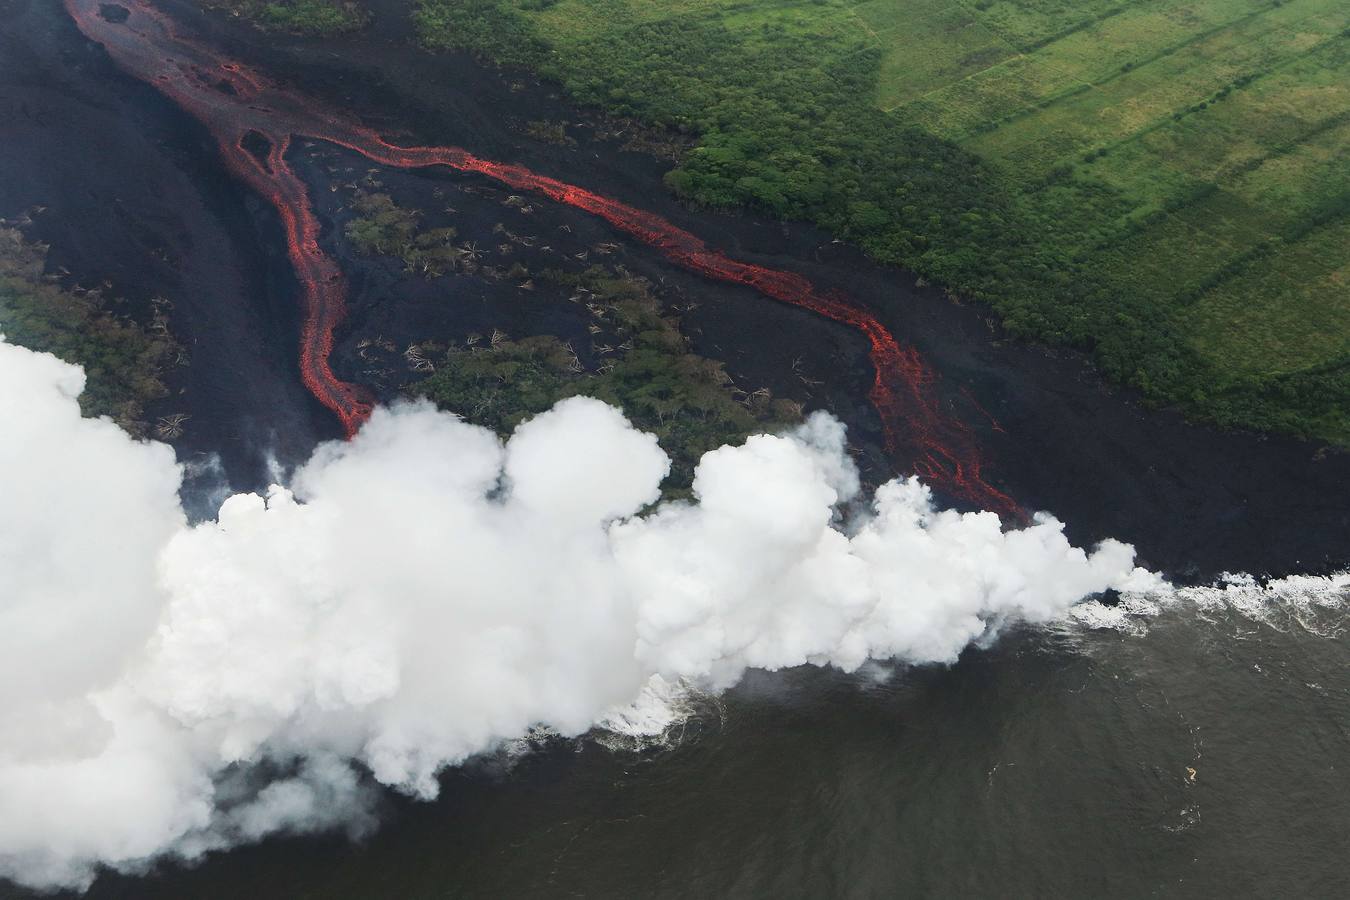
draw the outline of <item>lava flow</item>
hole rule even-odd
[[[289,256],[302,288],[304,311],[300,356],[302,377],[308,389],[339,417],[347,433],[352,435],[370,413],[373,398],[362,387],[339,380],[328,365],[334,331],[344,316],[346,285],[338,265],[318,246],[319,228],[306,188],[285,159],[292,139],[298,135],[348,148],[379,164],[406,169],[439,166],[481,175],[518,190],[532,192],[592,214],[660,252],[673,263],[711,279],[747,285],[776,300],[805,308],[861,331],[869,340],[876,375],[869,395],[880,416],[888,451],[911,448],[910,467],[928,482],[983,507],[1005,514],[1017,514],[1017,504],[983,479],[979,452],[969,427],[945,412],[933,387],[935,373],[912,347],[902,347],[872,314],[845,296],[817,291],[803,276],[734,260],[664,218],[515,165],[482,159],[458,147],[398,147],[350,117],[330,110],[177,33],[170,19],[143,0],[124,0],[122,5],[90,0],[65,0],[66,7],[85,36],[100,43],[122,68],[170,97],[209,128],[233,174],[276,207],[286,230]]]

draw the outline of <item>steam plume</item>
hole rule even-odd
[[[716,690],[733,684],[747,668],[813,664],[855,669],[871,657],[945,663],[1008,620],[1049,621],[1093,591],[1154,587],[1158,580],[1133,566],[1133,549],[1109,540],[1090,553],[1072,547],[1050,516],[1005,533],[996,516],[937,510],[918,480],[897,480],[880,487],[864,514],[843,517],[842,507],[864,508],[840,423],[820,413],[789,436],[760,435],[705,455],[696,472],[693,502],[655,507],[669,462],[655,441],[598,400],[574,398],[527,422],[507,442],[421,403],[379,409],[352,442],[322,445],[286,488],[228,497],[215,520],[190,528],[176,498],[181,472],[168,446],[134,441],[109,422],[81,418],[76,400],[84,379],[78,367],[0,342],[0,676],[0,875],[38,886],[86,885],[100,865],[133,870],[164,854],[186,857],[278,832],[369,827],[368,778],[422,798],[436,795],[438,771],[544,724],[570,736],[617,717],[655,684],[681,681]]]

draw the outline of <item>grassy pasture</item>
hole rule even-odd
[[[1107,148],[1159,128],[1172,128],[1178,114],[1185,118],[1197,104],[1208,102],[1219,92],[1243,78],[1257,80],[1299,60],[1307,51],[1308,33],[1288,26],[1261,15],[1231,25],[1187,46],[1184,52],[1171,53],[1092,84],[1089,89],[1071,92],[1040,108],[1021,111],[1010,121],[965,141],[978,154],[994,158],[1012,157],[1033,168],[1047,169],[1069,156],[1101,147]],[[1035,158],[1017,152],[1030,144],[1046,148]],[[1304,6],[1319,4],[1325,0],[1300,0]],[[1337,39],[1334,33],[1317,37],[1324,41]],[[1274,12],[1293,8],[1297,0]]]
[[[1285,246],[1261,265],[1252,267],[1204,295],[1183,314],[1187,335],[1201,353],[1228,368],[1255,375],[1280,374],[1350,354],[1350,303],[1345,302],[1350,289],[1350,265],[1345,260],[1345,248],[1350,246],[1350,224],[1342,222],[1317,229],[1302,239]]]
[[[980,0],[971,4],[971,8],[979,13],[982,21],[1020,49],[1026,51],[1115,15],[1128,7],[1128,3],[1116,0],[1008,0],[994,2]]]
[[[895,0],[873,0],[856,8],[884,45],[876,102],[897,116],[953,140],[1003,168],[1008,178],[1034,183],[1058,167],[1071,165],[1076,179],[1109,186],[1125,201],[1112,210],[1116,237],[1103,249],[1089,246],[1113,229],[1099,225],[1078,248],[1082,264],[1098,266],[1113,284],[1145,293],[1158,305],[1182,308],[1173,323],[1189,346],[1220,372],[1262,376],[1284,374],[1350,357],[1350,232],[1343,223],[1314,228],[1309,234],[1266,252],[1268,243],[1300,230],[1327,198],[1350,194],[1350,7],[1325,0],[1206,0],[1117,4],[964,3],[924,7],[916,22],[912,7]],[[960,64],[975,46],[997,48],[978,70]]]

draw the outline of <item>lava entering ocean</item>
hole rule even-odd
[[[711,279],[751,286],[770,298],[807,309],[861,331],[868,338],[875,376],[869,397],[879,414],[888,448],[913,447],[908,465],[926,481],[980,506],[1005,514],[1016,514],[1018,504],[983,479],[980,455],[969,426],[945,412],[934,389],[935,373],[913,348],[902,346],[872,314],[845,296],[819,291],[802,275],[734,260],[664,218],[518,166],[483,159],[457,147],[398,147],[359,122],[286,88],[176,31],[172,20],[143,0],[126,0],[120,5],[93,0],[65,0],[66,8],[85,36],[100,43],[120,67],[169,96],[210,130],[231,172],[276,207],[286,230],[289,256],[302,288],[304,310],[300,358],[302,378],[308,389],[339,417],[349,436],[370,416],[373,399],[363,387],[339,380],[328,365],[334,331],[344,316],[346,285],[340,268],[318,245],[320,229],[304,183],[285,159],[293,137],[301,136],[348,148],[381,165],[407,169],[440,166],[481,175],[519,190],[532,192],[597,216],[663,254],[671,262]]]

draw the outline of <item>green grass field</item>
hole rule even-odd
[[[1146,289],[1160,303],[1177,307],[1172,323],[1189,347],[1221,372],[1263,379],[1346,361],[1350,351],[1350,230],[1343,219],[1319,223],[1326,202],[1350,192],[1350,5],[1322,0],[1290,0],[1279,5],[1241,0],[1076,5],[1071,15],[1044,15],[1039,3],[949,4],[934,10],[917,28],[905,24],[910,6],[893,0],[870,0],[854,10],[876,34],[885,54],[876,102],[898,116],[959,143],[995,165],[1010,179],[1034,183],[1059,166],[1072,167],[1076,180],[1109,186],[1125,201],[1092,239],[1075,248],[1085,261],[1100,261],[1118,284]],[[1345,424],[1323,423],[1343,438]],[[979,66],[948,64],[972,59],[978,53]],[[1105,236],[1114,253],[1097,249]]]
[[[1350,445],[1350,4],[1338,0],[621,0],[419,0],[422,37],[431,46],[464,46],[559,79],[579,100],[696,133],[702,142],[670,177],[671,184],[694,203],[755,206],[787,217],[812,219],[857,242],[881,260],[901,263],[996,307],[1016,334],[1072,343],[1094,351],[1109,375],[1141,388],[1150,399],[1228,424],[1280,429]]]

